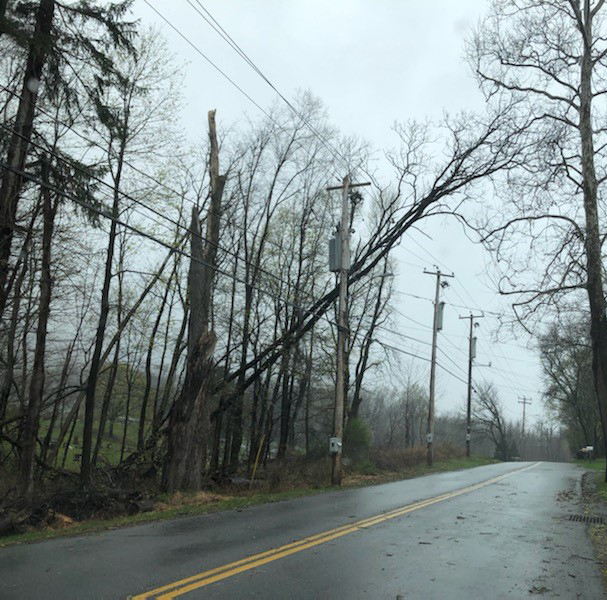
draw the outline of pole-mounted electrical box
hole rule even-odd
[[[342,444],[342,440],[338,437],[331,437],[330,440],[329,450],[331,454],[337,454],[341,452]]]
[[[427,443],[431,444],[433,441],[433,433],[427,433],[426,438]]]
[[[437,311],[437,331],[441,331],[443,328],[443,317],[445,302],[439,302],[438,308]]]
[[[475,359],[476,357],[477,338],[475,337],[473,337],[471,342],[470,357],[471,359]]]
[[[467,433],[466,436],[466,441],[471,441],[471,434]]]
[[[342,257],[342,243],[341,236],[338,234],[329,240],[329,270],[332,272],[336,272],[340,271],[341,267]]]
[[[335,236],[329,240],[329,270],[332,272],[338,272],[342,269],[348,271],[350,267],[350,258],[348,253],[345,258],[345,264],[342,264],[343,244],[340,232],[337,232]]]

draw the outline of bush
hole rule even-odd
[[[351,418],[348,423],[344,433],[343,448],[344,455],[356,463],[365,460],[368,456],[371,439],[371,433],[368,427],[364,421],[358,418]]]
[[[376,465],[369,459],[366,459],[358,463],[353,467],[352,472],[361,475],[376,475],[380,473]]]
[[[427,446],[418,446],[413,448],[383,449],[375,449],[371,454],[371,459],[380,470],[396,472],[411,469],[426,464],[427,456]],[[462,458],[465,454],[464,450],[451,444],[441,444],[434,447],[434,461],[439,462],[455,458]]]

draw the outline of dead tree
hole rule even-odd
[[[227,175],[219,175],[218,147],[215,124],[215,111],[210,111],[208,116],[210,144],[210,173],[211,183],[210,204],[206,218],[206,237],[203,243],[197,209],[193,207],[190,231],[191,239],[191,253],[188,283],[190,310],[188,333],[188,348],[185,381],[181,393],[171,409],[168,433],[168,448],[163,475],[163,487],[166,491],[187,490],[197,490],[201,487],[206,460],[210,382],[213,371],[213,356],[216,340],[215,332],[209,328],[217,250],[220,234],[220,223],[222,207],[222,197]]]

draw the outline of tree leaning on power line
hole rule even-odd
[[[590,331],[594,380],[604,436],[607,428],[607,306],[604,293],[601,252],[604,236],[600,220],[599,197],[607,176],[606,166],[607,133],[604,114],[594,100],[606,94],[607,56],[604,0],[569,0],[565,1],[507,0],[493,3],[489,14],[469,44],[469,57],[490,105],[498,105],[505,101],[518,106],[511,123],[518,128],[527,127],[517,153],[518,169],[502,182],[506,202],[499,209],[502,225],[485,227],[484,239],[507,267],[502,280],[501,292],[516,295],[515,309],[521,319],[542,313],[537,309],[549,307],[562,310],[568,294],[585,289],[590,309]],[[527,244],[528,256],[521,256],[522,242]],[[535,267],[542,274],[537,281],[531,275]]]

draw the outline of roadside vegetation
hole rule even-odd
[[[592,542],[596,559],[601,571],[605,587],[607,590],[607,484],[604,480],[605,464],[605,458],[590,460],[580,458],[576,461],[582,469],[587,470],[582,479],[582,500],[584,513],[592,517],[599,517],[603,519],[603,523],[589,525],[589,536]]]
[[[0,547],[15,544],[39,541],[56,537],[80,535],[155,521],[206,514],[212,512],[231,510],[239,510],[258,504],[287,500],[336,490],[330,483],[330,459],[292,461],[288,468],[277,468],[280,478],[272,477],[270,472],[268,479],[259,480],[252,485],[250,481],[242,481],[236,485],[216,486],[211,490],[196,492],[178,492],[171,494],[158,494],[148,504],[145,512],[105,518],[90,518],[80,521],[55,513],[53,521],[42,526],[27,527],[25,531],[0,537]],[[420,448],[413,451],[402,451],[392,458],[395,470],[381,470],[370,460],[346,469],[341,489],[386,483],[436,473],[477,467],[499,462],[494,459],[475,456],[467,458],[452,447],[437,447],[437,459],[431,468],[421,458],[426,448]]]

